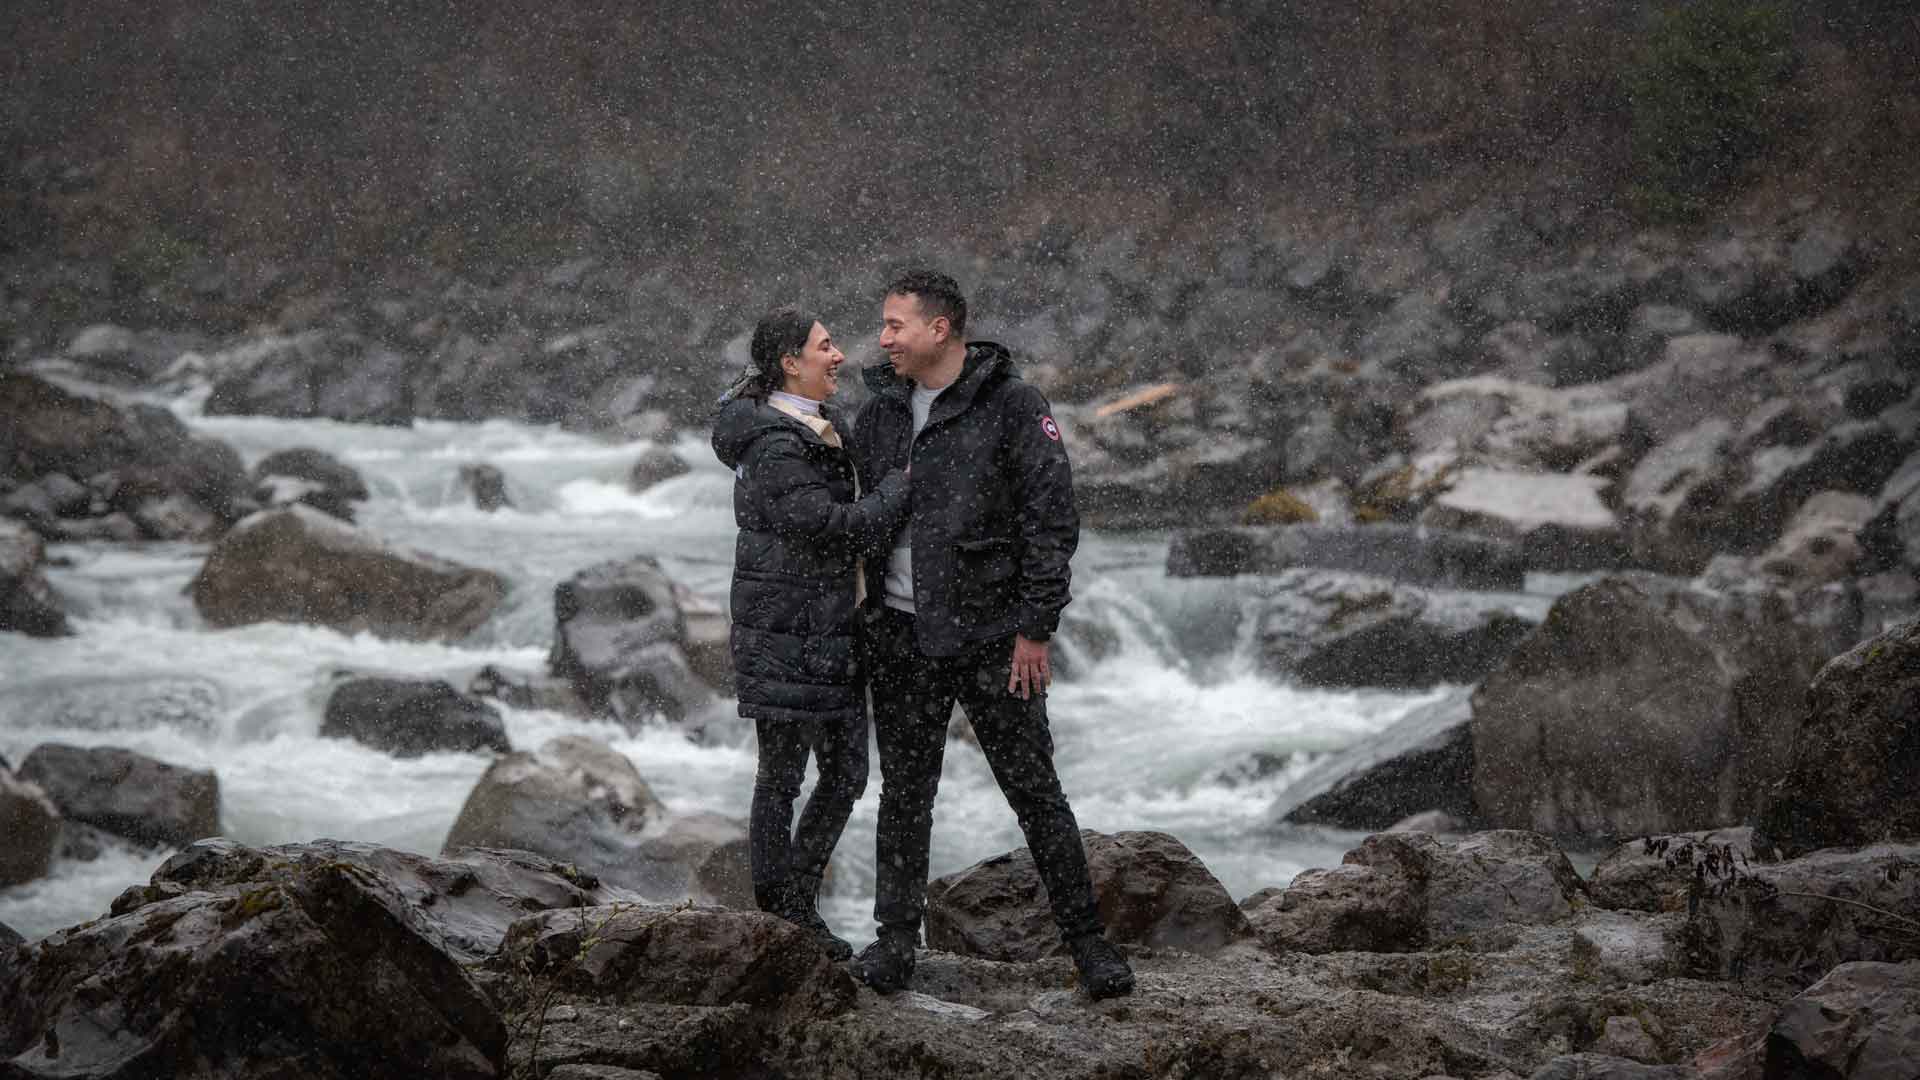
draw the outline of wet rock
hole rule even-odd
[[[1315,953],[1357,950],[1384,952],[1418,951],[1431,943],[1466,939],[1514,925],[1546,925],[1568,918],[1585,894],[1578,874],[1553,842],[1536,834],[1513,831],[1480,832],[1447,844],[1426,833],[1379,833],[1345,856],[1340,867],[1305,871],[1277,897],[1269,897],[1247,915],[1269,949]]]
[[[1595,569],[1620,565],[1628,554],[1626,535],[1617,518],[1600,496],[1611,485],[1602,477],[1514,472],[1509,470],[1466,468],[1452,474],[1443,491],[1435,497],[1421,517],[1424,523],[1462,531],[1481,532],[1516,542],[1528,567],[1558,571]]]
[[[1820,437],[1804,445],[1772,445],[1759,448],[1746,462],[1739,484],[1726,494],[1725,513],[1746,524],[1745,535],[1735,538],[1737,552],[1753,553],[1779,537],[1791,515],[1817,492],[1827,490],[1876,496],[1914,446],[1915,432],[1897,433],[1881,421],[1851,421],[1826,430]]]
[[[1756,846],[1793,855],[1831,846],[1855,845],[1896,838],[1920,839],[1920,731],[1913,721],[1920,713],[1920,620],[1906,622],[1860,644],[1826,664],[1811,682],[1793,736],[1790,767],[1765,800],[1757,819]]]
[[[494,665],[485,665],[468,682],[467,693],[477,697],[494,699],[518,709],[545,709],[572,716],[588,716],[589,711],[568,681],[545,674],[504,670]]]
[[[1455,589],[1519,590],[1525,587],[1526,564],[1513,544],[1488,537],[1412,526],[1380,524],[1363,526],[1294,525],[1281,527],[1190,530],[1177,533],[1168,550],[1167,575],[1174,577],[1276,574],[1296,567],[1314,567],[1373,575],[1403,584]]]
[[[1821,217],[1801,225],[1792,241],[1776,235],[1725,235],[1702,245],[1684,271],[1689,298],[1718,326],[1748,334],[1766,333],[1828,308],[1839,301],[1873,262],[1858,238],[1835,221]]]
[[[1424,380],[1456,373],[1459,361],[1456,355],[1465,340],[1464,331],[1447,312],[1444,303],[1438,298],[1425,292],[1408,292],[1396,299],[1357,343],[1357,353],[1362,362],[1392,372]]]
[[[1446,381],[1423,389],[1403,411],[1396,425],[1411,455],[1424,471],[1433,473],[1474,465],[1528,472],[1563,473],[1609,448],[1621,448],[1635,458],[1645,449],[1645,438],[1626,404],[1601,387],[1555,390],[1492,375]]]
[[[499,757],[470,792],[441,850],[452,855],[467,847],[520,848],[571,863],[602,880],[662,902],[688,896],[695,868],[720,846],[740,834],[738,822],[699,815],[671,818],[626,756],[597,741],[579,736],[563,736],[544,743],[537,753],[519,751]]]
[[[358,677],[338,684],[330,695],[320,729],[321,736],[349,738],[400,757],[415,757],[426,753],[488,751],[504,753],[512,751],[499,712],[477,698],[462,694],[445,681]]]
[[[129,888],[113,903],[112,914],[121,915],[158,901],[198,892],[229,894],[245,891],[288,870],[349,864],[388,879],[410,903],[413,921],[425,924],[438,948],[466,964],[497,955],[511,925],[533,911],[577,908],[638,899],[633,893],[607,884],[571,865],[559,863],[529,851],[470,848],[437,858],[361,842],[328,840],[253,848],[219,836],[195,842],[162,863],[147,885]]]
[[[1681,927],[1680,949],[1690,972],[1702,977],[1744,980],[1751,984],[1809,985],[1839,964],[1858,961],[1899,962],[1920,959],[1920,939],[1897,916],[1920,906],[1920,844],[1881,844],[1858,849],[1825,849],[1783,862],[1764,864],[1756,860],[1706,877],[1698,913]],[[1757,833],[1755,842],[1762,856],[1773,856]]]
[[[1900,624],[1920,617],[1920,578],[1903,571],[1893,571],[1857,579],[1861,605],[1860,635],[1864,638],[1888,631]]]
[[[1660,360],[1638,371],[1612,378],[1594,388],[1625,405],[1651,445],[1663,442],[1712,418],[1745,417],[1759,404],[1787,392],[1792,386],[1791,372],[1772,355],[1737,336],[1721,334],[1689,334],[1670,339]]]
[[[157,540],[177,539],[203,542],[216,539],[226,529],[226,521],[190,497],[180,494],[170,494],[141,500],[131,506],[127,514],[145,537]]]
[[[1250,584],[1265,601],[1257,630],[1263,666],[1311,685],[1419,687],[1445,682],[1472,682],[1494,668],[1510,649],[1530,633],[1539,615],[1517,598],[1432,592],[1399,585],[1381,578],[1323,570],[1292,570]]]
[[[1909,456],[1875,495],[1873,516],[1857,537],[1863,549],[1865,567],[1872,570],[1900,569],[1920,577],[1920,451]]]
[[[508,497],[505,474],[496,466],[483,463],[461,465],[458,473],[460,485],[471,493],[476,507],[482,511],[491,512],[513,506],[512,500]]]
[[[296,505],[255,515],[221,539],[190,586],[196,608],[211,624],[226,627],[273,620],[329,626],[347,633],[367,631],[380,636],[415,640],[458,639],[484,623],[504,596],[505,582],[496,574],[399,548],[305,506]]]
[[[1621,500],[1636,563],[1682,573],[1696,573],[1717,551],[1751,544],[1746,524],[1734,518],[1723,508],[1729,491],[1736,480],[1733,425],[1726,419],[1716,417],[1679,433],[1652,449],[1629,474]]]
[[[300,502],[346,521],[353,521],[355,515],[352,503],[366,500],[370,494],[359,472],[326,452],[311,448],[293,448],[272,452],[254,466],[252,474],[256,486],[255,497],[264,506],[280,506]]]
[[[749,838],[743,834],[715,847],[694,869],[693,879],[698,891],[714,904],[739,910],[753,910],[757,907],[752,888]]]
[[[1758,571],[1799,588],[1847,579],[1864,554],[1857,536],[1873,515],[1873,502],[1868,497],[1847,492],[1825,491],[1817,493],[1797,510],[1778,541],[1755,560]]]
[[[711,696],[711,689],[694,675],[680,644],[686,637],[686,625],[671,583],[653,557],[644,556],[592,565],[555,587],[556,637],[548,659],[551,673],[569,680],[582,700],[595,712],[609,714],[633,727],[660,715],[676,721]]]
[[[683,620],[682,650],[690,669],[703,681],[723,694],[734,694],[735,676],[730,649],[731,626],[727,613],[720,604],[675,582],[674,593]]]
[[[0,1033],[0,1053],[20,1075],[128,1077],[170,1074],[180,1062],[195,1062],[194,1075],[236,1079],[280,1073],[296,1055],[301,1075],[326,1080],[433,1076],[486,1079],[499,1076],[508,1032],[478,987],[393,880],[347,862],[329,862],[268,865],[244,886],[182,892],[58,933],[30,947]]]
[[[1788,1003],[1766,1035],[1766,1077],[1818,1076],[1852,1080],[1909,1075],[1920,1060],[1920,1029],[1913,1018],[1920,1013],[1920,961],[1897,964],[1843,963]]]
[[[710,908],[622,904],[534,914],[513,924],[502,953],[563,990],[630,1007],[650,1005],[717,1007],[744,1005],[797,1018],[825,1019],[852,1007],[858,991],[847,969],[829,960],[807,931],[772,915]]]
[[[34,376],[11,371],[0,376],[0,476],[27,482],[54,473],[85,480],[100,495],[103,509],[132,513],[149,501],[181,496],[224,523],[233,519],[249,488],[239,455],[223,442],[194,436],[170,410],[143,404],[122,407],[103,398],[73,392]]]
[[[5,765],[0,765],[0,830],[8,839],[0,848],[0,889],[43,878],[48,870],[60,832],[59,810],[37,785],[17,777]],[[7,950],[6,942],[0,942],[0,954]]]
[[[18,778],[35,783],[67,819],[92,825],[115,835],[151,846],[179,846],[219,832],[219,785],[214,773],[165,763],[128,750],[111,747],[84,748],[45,743],[28,754],[18,770]]]
[[[1470,694],[1463,691],[1413,711],[1391,727],[1349,749],[1335,753],[1291,785],[1273,812],[1278,819],[1299,824],[1320,824],[1352,829],[1399,831],[1408,816],[1433,811],[1463,822],[1474,819]]]
[[[1619,837],[1735,824],[1751,813],[1786,767],[1804,685],[1850,628],[1833,629],[1802,618],[1774,596],[1715,593],[1651,575],[1622,575],[1582,587],[1557,599],[1543,624],[1483,680],[1473,699],[1475,806],[1489,823],[1571,837]]]
[[[44,545],[38,535],[20,523],[0,519],[0,630],[40,637],[55,637],[70,634],[71,628],[54,592],[41,571],[44,560]]]
[[[406,426],[414,417],[412,374],[418,362],[393,347],[351,331],[324,329],[261,342],[215,381],[204,406],[208,415],[255,415],[297,419],[324,418],[347,422]]]
[[[654,446],[644,450],[629,471],[627,483],[629,491],[637,493],[664,481],[691,472],[691,467],[669,447]]]
[[[1667,344],[1672,339],[1702,332],[1707,329],[1700,317],[1689,309],[1665,304],[1648,304],[1635,308],[1621,337],[1621,357],[1628,370],[1636,370],[1658,361],[1664,355]]]
[[[1685,911],[1691,889],[1696,885],[1705,865],[1740,865],[1752,859],[1752,827],[1739,827],[1638,839],[1615,847],[1597,864],[1589,880],[1589,892],[1595,904],[1605,908],[1651,912]]]
[[[95,324],[79,331],[70,339],[62,355],[93,379],[127,385],[144,385],[154,383],[170,369],[183,353],[203,345],[199,338],[162,331],[138,331],[110,324]]]
[[[1090,874],[1109,941],[1180,949],[1207,955],[1248,934],[1246,918],[1214,876],[1179,840],[1160,832],[1126,832],[1109,835],[1083,830]],[[1030,850],[1022,847],[934,881],[928,885],[926,931],[928,948],[1005,961],[1025,961],[1066,954]]]

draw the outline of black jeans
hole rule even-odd
[[[877,827],[877,921],[887,934],[916,939],[924,914],[932,815],[953,706],[957,700],[968,716],[992,773],[1015,814],[1035,860],[1056,921],[1064,937],[1100,932],[1101,926],[1078,826],[1056,773],[1043,693],[1025,700],[1008,693],[1012,638],[991,642],[958,657],[927,657],[916,647],[913,616],[885,607],[863,613],[864,645],[871,688],[882,781]]]
[[[756,720],[758,760],[749,824],[750,866],[756,900],[763,909],[778,903],[777,891],[794,875],[821,876],[851,814],[852,807],[865,791],[868,772],[868,726],[864,712],[836,720]],[[792,808],[799,794],[809,751],[814,755],[819,776],[795,827]]]

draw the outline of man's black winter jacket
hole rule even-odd
[[[912,437],[911,385],[884,363],[867,368],[863,376],[874,394],[857,415],[852,446],[864,483],[873,484],[890,469],[912,467],[911,540],[918,645],[929,656],[957,655],[978,644],[1020,633],[1036,641],[1050,638],[1070,597],[1070,560],[1077,546],[1079,529],[1068,457],[1044,395],[1016,376],[1009,350],[991,342],[972,342],[960,377],[935,400],[927,423],[917,438]],[[885,558],[867,560],[868,605],[879,604],[884,593]]]
[[[741,715],[757,719],[808,719],[852,714],[863,710],[864,698],[854,643],[854,570],[856,557],[883,558],[907,513],[907,479],[898,472],[865,485],[867,497],[855,502],[854,469],[845,450],[830,445],[806,425],[755,399],[742,397],[726,402],[715,421],[711,442],[720,461],[735,470],[734,505],[738,532],[730,599],[731,643]]]

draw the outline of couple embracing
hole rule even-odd
[[[1051,677],[1048,642],[1069,599],[1069,561],[1079,539],[1068,458],[1043,394],[1017,377],[1005,347],[965,339],[967,303],[951,277],[917,270],[895,278],[884,293],[880,344],[891,362],[864,372],[873,393],[849,429],[830,404],[844,356],[816,317],[790,308],[762,318],[751,340],[751,369],[722,402],[712,438],[717,455],[735,471],[734,506],[739,531],[731,596],[732,648],[742,716],[755,720],[759,758],[750,819],[751,870],[757,906],[808,929],[838,959],[852,954],[816,912],[821,874],[867,780],[869,691],[882,780],[876,838],[877,939],[855,959],[855,973],[882,994],[908,985],[924,910],[932,816],[952,708],[959,702],[1036,859],[1058,925],[1089,994],[1100,999],[1130,993],[1134,974],[1104,936],[1077,824],[1054,767],[1045,700]],[[810,752],[820,774],[795,827],[792,816]]]

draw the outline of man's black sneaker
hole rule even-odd
[[[1080,982],[1091,998],[1098,1000],[1131,994],[1135,984],[1134,974],[1119,950],[1100,934],[1085,934],[1067,942],[1079,975]]]
[[[861,951],[854,963],[856,976],[879,994],[891,994],[905,987],[913,972],[915,965],[914,947],[910,941],[902,941],[883,933],[878,939]]]

